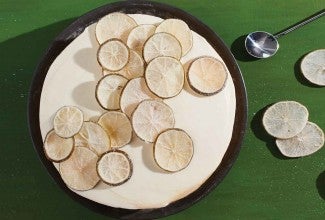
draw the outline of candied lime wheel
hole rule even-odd
[[[99,20],[96,26],[96,35],[97,41],[101,44],[110,39],[116,38],[121,39],[125,42],[126,42],[128,35],[133,28],[137,26],[137,24],[134,19],[127,15],[119,12],[115,12],[109,14],[105,16]]]
[[[71,154],[73,150],[74,146],[74,142],[73,138],[63,138],[57,135],[54,130],[51,130],[46,136],[44,143],[44,150],[47,158],[52,161],[55,162],[60,162],[66,160]]]
[[[173,35],[166,33],[157,33],[153,35],[145,42],[143,50],[143,55],[144,59],[147,63],[151,61],[153,59],[157,57],[163,56],[167,56],[172,57],[178,60],[180,59],[182,54],[182,50],[181,46],[179,42]]]
[[[277,138],[281,139],[285,139],[293,137],[299,133],[305,127],[308,120],[309,113],[306,107],[299,103],[294,101],[282,101],[274,104],[267,109],[264,114],[262,122],[265,129],[269,134]]]
[[[301,63],[301,70],[305,78],[311,82],[312,83],[321,86],[325,86],[325,49],[319,49],[321,50],[316,50],[312,52],[311,52],[304,57]]]
[[[190,86],[193,90],[199,94],[207,96],[213,95],[217,93],[223,89],[227,78],[227,72],[224,64],[220,61],[212,57],[201,57],[192,62],[189,69],[187,74],[188,82]]]
[[[100,46],[97,53],[97,59],[100,65],[105,69],[106,69],[110,71],[116,71],[120,70],[124,67],[125,67],[129,60],[130,55],[128,47],[120,40],[118,39],[112,39],[105,42],[101,45]]]
[[[159,100],[143,100],[137,107],[134,111],[132,115],[132,123],[133,129],[136,135],[141,139],[147,142],[153,143],[160,132],[169,128],[174,127],[175,121],[172,109],[168,105],[163,102]]]
[[[88,148],[82,147],[76,147],[69,158],[59,164],[59,171],[61,175],[62,179],[63,179],[67,186],[75,190],[79,190],[83,191],[92,189],[99,181],[99,177],[96,170],[96,166],[98,157],[95,153]]]
[[[113,186],[117,186],[122,184],[128,181],[132,175],[132,171],[133,169],[131,160],[130,160],[128,155],[124,152],[120,150],[113,150],[106,153],[98,160],[97,165],[97,171],[100,178],[103,182],[109,185]]]
[[[174,128],[175,129],[169,129],[159,134],[154,144],[154,158],[159,167],[167,171],[174,172],[180,171],[188,166],[193,156],[194,151],[193,142],[189,135],[183,130]]]
[[[162,98],[170,98],[175,96],[179,94],[183,88],[185,79],[183,66],[177,59],[170,57],[157,57],[149,63],[146,69],[145,74],[145,79],[148,86],[151,91],[158,96]]]
[[[127,116],[123,113],[115,111],[110,111],[105,113],[99,118],[98,122],[104,129],[110,138],[111,142],[111,147],[114,148],[119,148],[124,146],[131,142],[132,134],[132,127],[130,122]]]
[[[76,148],[77,147],[87,147],[94,152],[99,156],[106,152],[110,149],[110,139],[109,137],[103,128],[98,124],[90,121],[85,121],[79,133],[74,136],[74,140]]]
[[[124,87],[128,81],[126,78],[118,74],[111,74],[103,77],[98,83],[96,89],[96,98],[101,107],[107,110],[117,110],[121,107],[120,106],[119,102],[121,93]]]
[[[83,115],[82,111],[78,108],[74,106],[65,106],[61,108],[56,112],[53,122],[56,134],[63,138],[69,138],[73,136],[78,133],[82,126],[83,122]]]
[[[320,127],[315,124],[311,122],[307,122],[306,126],[304,127],[302,131],[295,136],[291,138],[287,139],[278,139],[276,140],[276,144],[283,155],[287,156],[288,157],[301,157],[313,154],[314,153],[322,148],[324,144],[324,133]]]
[[[169,33],[177,38],[181,45],[182,49],[182,56],[185,56],[191,49],[193,45],[193,38],[192,33],[188,26],[184,21],[177,19],[166,19],[158,25],[155,32],[157,33],[164,32]]]

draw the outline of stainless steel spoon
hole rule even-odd
[[[276,53],[279,48],[278,38],[279,38],[284,35],[317,19],[325,15],[325,9],[322,10],[299,22],[273,35],[267,32],[261,31],[259,31],[253,32],[248,35],[247,36],[245,40],[245,46],[248,53],[252,56],[258,58],[267,58],[272,56]]]

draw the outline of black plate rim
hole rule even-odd
[[[247,124],[247,111],[248,107],[246,90],[242,74],[236,61],[229,49],[218,35],[206,25],[193,16],[182,10],[166,4],[139,0],[141,1],[126,1],[109,4],[100,7],[81,16],[71,24],[57,36],[46,51],[43,57],[36,68],[30,88],[27,109],[29,130],[35,150],[46,169],[49,174],[65,193],[75,200],[87,207],[97,212],[111,217],[123,219],[150,219],[164,217],[181,211],[189,207],[204,197],[222,181],[236,160],[240,151]],[[49,67],[55,59],[75,38],[81,34],[86,27],[95,22],[101,17],[113,11],[118,11],[126,13],[140,13],[153,15],[164,18],[178,18],[184,20],[190,27],[193,30],[205,38],[221,56],[226,64],[234,83],[236,96],[236,110],[232,137],[227,150],[220,164],[213,174],[195,191],[187,196],[170,204],[166,207],[151,209],[139,209],[133,210],[106,206],[80,196],[73,192],[65,185],[52,162],[48,161],[44,153],[39,121],[39,109],[42,87]]]

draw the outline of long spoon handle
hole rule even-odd
[[[323,9],[318,12],[310,16],[287,28],[279,32],[274,35],[275,38],[279,38],[284,35],[293,31],[311,22],[325,15],[325,9]]]

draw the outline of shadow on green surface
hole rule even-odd
[[[246,50],[245,45],[245,40],[247,35],[243,35],[239,37],[231,44],[231,51],[236,59],[240,61],[246,62],[250,62],[258,60],[258,59],[249,55]]]
[[[251,122],[250,127],[253,132],[257,138],[265,142],[267,147],[274,157],[285,160],[286,159],[293,159],[283,156],[277,147],[275,143],[275,138],[268,134],[265,130],[262,123],[263,113],[264,115],[265,110],[273,104],[275,103],[273,103],[266,106],[257,112],[254,116]]]
[[[320,196],[324,201],[325,199],[325,171],[323,171],[318,177],[316,181],[316,186],[318,190],[318,192]]]
[[[320,86],[313,84],[306,79],[302,73],[301,70],[300,66],[301,62],[303,59],[308,53],[306,53],[297,60],[294,66],[294,69],[295,77],[302,85],[314,88],[322,88],[322,86]]]

